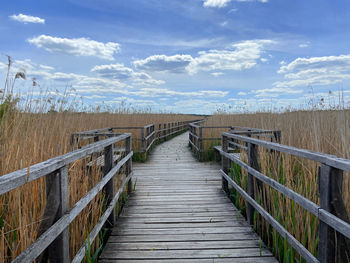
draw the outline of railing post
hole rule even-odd
[[[318,254],[318,258],[321,263],[335,263],[335,234],[333,229],[325,223],[320,220],[319,225],[319,233]],[[319,169],[319,186],[320,204],[320,208],[332,213],[331,196],[331,167],[324,164],[323,163]]]
[[[259,171],[258,153],[258,149],[256,145],[251,143],[248,143],[248,165],[254,169]],[[254,199],[255,194],[254,193],[254,177],[252,174],[248,173],[248,178],[247,193]],[[254,212],[255,210],[253,206],[248,203],[247,210],[247,215],[248,223],[251,225],[255,224],[254,223]]]
[[[112,169],[114,165],[113,160],[113,155],[114,149],[113,144],[110,145],[105,147],[104,150],[104,168],[103,173],[104,171],[104,176],[108,174],[108,172]],[[111,202],[114,197],[114,175],[106,185],[104,190],[105,192],[105,196],[107,205]],[[107,227],[113,227],[115,220],[115,212],[111,213],[107,221]]]
[[[125,155],[127,156],[132,150],[132,136],[130,133],[130,136],[125,139]],[[126,166],[126,178],[132,171],[132,158],[131,158],[127,161]],[[130,179],[127,186],[127,193],[129,196],[132,191],[132,179]]]
[[[67,227],[56,240],[52,243],[51,248],[55,254],[53,257],[50,257],[50,262],[55,263],[55,262],[66,263],[70,262],[70,253],[69,246],[70,248],[69,239],[69,227]],[[60,205],[58,210],[57,219],[62,217],[69,209],[69,202],[68,198],[69,194],[68,185],[68,169],[66,165],[59,170],[60,199]]]
[[[162,129],[162,125],[160,123],[158,126],[158,142],[160,140],[161,134],[162,134],[160,130]]]
[[[320,208],[325,210],[335,215],[342,220],[350,224],[350,221],[343,198],[343,171],[327,165],[322,164],[319,170],[319,184]],[[318,258],[321,263],[328,262],[332,263],[335,262],[347,262],[350,249],[350,241],[345,237],[336,231],[330,226],[320,220],[319,229],[319,235]]]
[[[47,175],[46,176],[46,197],[47,201],[44,213],[43,218],[46,218],[41,223],[38,230],[38,237],[42,234],[48,229],[68,211],[68,171],[67,166],[62,167],[62,168]],[[69,243],[69,231],[68,226],[56,239],[48,248],[45,252],[44,252],[37,258],[37,262],[45,262],[49,259],[52,263],[66,263],[70,262]]]
[[[141,130],[141,144],[142,142],[141,148],[142,152],[145,152],[146,151],[145,148],[146,150],[145,145],[145,130],[144,126]]]
[[[198,134],[199,138],[199,143],[198,141],[199,145],[198,147],[199,149],[199,159],[202,160],[203,156],[203,148],[202,133],[202,127],[197,128],[199,129],[199,136]]]
[[[192,127],[193,126],[189,125],[189,141],[192,142],[193,143],[192,137],[191,133],[192,135]],[[193,149],[191,142],[190,145],[189,146],[191,150]]]
[[[275,142],[280,143],[281,143],[281,131],[274,131],[273,133],[275,141]]]
[[[164,129],[163,127],[163,137],[164,135],[163,140],[166,141],[166,134],[167,136],[166,131],[167,125],[165,122],[163,125]]]
[[[229,160],[224,156],[222,156],[222,169],[227,175],[229,172]],[[222,135],[222,150],[227,153],[228,151],[228,139],[226,136]],[[226,192],[224,193],[229,194],[228,188],[228,184],[227,180],[223,177],[222,178],[222,189]]]
[[[167,136],[170,134],[171,128],[171,123],[170,122],[168,123]]]

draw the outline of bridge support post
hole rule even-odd
[[[229,174],[229,160],[224,156],[222,156],[222,170],[227,174]],[[228,139],[226,136],[222,136],[222,149],[224,152],[228,152]],[[227,180],[223,177],[222,178],[222,188],[226,194],[229,194],[228,184]]]

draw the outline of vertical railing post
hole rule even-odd
[[[113,167],[114,166],[113,159],[113,155],[114,149],[113,144],[109,145],[104,148],[104,167],[103,172],[105,177]],[[114,176],[113,176],[106,185],[104,189],[105,193],[105,197],[107,205],[111,202],[114,197]],[[115,212],[111,213],[107,221],[107,227],[113,227],[115,220]]]
[[[339,169],[323,164],[322,164],[319,170],[319,186],[320,208],[325,210],[333,214],[345,222],[350,223],[350,221],[343,198],[343,171]],[[350,241],[345,237],[336,231],[330,226],[320,220],[319,229],[319,235],[318,258],[321,263],[346,262],[348,262],[348,257],[350,249]]]
[[[162,133],[161,132],[162,126],[160,123],[158,126],[158,141],[160,141],[160,138]]]
[[[189,125],[189,141],[192,142],[193,144],[192,135],[192,127],[193,126]],[[189,144],[191,151],[193,149],[192,145],[190,142],[190,146]]]
[[[125,151],[126,157],[132,150],[132,136],[130,133],[130,136],[125,139]],[[132,158],[131,158],[127,161],[126,166],[126,176],[130,176],[129,175],[132,171]],[[132,179],[130,179],[127,186],[127,190],[128,196],[132,191]]]
[[[70,262],[70,253],[69,246],[70,248],[69,239],[69,227],[67,227],[52,244],[51,248],[56,255],[50,258],[50,262],[59,262],[66,263]],[[69,203],[68,196],[69,198],[68,181],[68,169],[66,165],[60,169],[59,172],[60,197],[60,205],[58,211],[57,218],[61,218],[69,209]]]
[[[68,171],[67,166],[64,166],[58,170],[46,175],[46,198],[47,200],[45,210],[43,216],[44,220],[40,224],[37,235],[40,236],[48,229],[67,212],[69,208],[68,201],[69,196],[68,185]],[[66,263],[70,262],[69,243],[69,231],[68,226],[45,251],[37,258],[37,262],[45,262],[49,260],[54,263]]]
[[[273,133],[275,141],[275,142],[280,143],[281,143],[281,131],[274,131]]]
[[[223,171],[227,174],[229,173],[229,160],[224,156],[222,156],[222,167],[221,167]],[[227,153],[228,151],[228,139],[226,136],[222,135],[222,150]],[[229,194],[228,185],[228,184],[227,180],[223,177],[222,178],[222,188],[226,194]]]
[[[141,148],[142,152],[146,152],[145,143],[145,129],[144,126],[141,130],[141,145],[142,143]]]
[[[202,127],[197,128],[199,129],[199,135],[198,133],[199,139],[199,143],[198,141],[199,145],[198,147],[199,149],[199,160],[202,160],[203,156],[204,149],[203,148],[202,132]]]
[[[335,234],[333,229],[327,224],[320,220],[319,225],[319,233],[318,254],[318,258],[321,263],[335,263]],[[331,172],[332,168],[328,165],[322,164],[319,170],[319,186],[320,204],[320,208],[332,213],[331,194]]]
[[[167,136],[170,134],[171,130],[171,124],[169,121],[168,125]]]
[[[167,125],[165,122],[163,125],[164,129],[163,127],[163,137],[164,135],[163,140],[166,141],[166,131]]]
[[[258,149],[256,145],[252,143],[248,143],[248,165],[254,169],[259,171],[258,153]],[[254,191],[254,177],[252,174],[248,173],[248,178],[247,193],[254,199],[255,194]],[[253,206],[248,203],[247,210],[247,215],[248,223],[253,226],[254,220],[254,212],[255,210]]]

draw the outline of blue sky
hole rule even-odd
[[[317,105],[323,99],[326,105],[337,104],[340,93],[346,103],[350,100],[350,2],[345,0],[334,1],[298,0],[167,0],[112,0],[10,1],[4,0],[0,6],[0,81],[4,81],[8,54],[14,59],[13,74],[20,69],[26,69],[27,80],[18,80],[16,87],[24,99],[30,91],[34,96],[40,87],[31,87],[33,77],[42,89],[62,93],[67,86],[72,87],[86,104],[118,107],[122,103],[137,108],[150,108],[155,111],[167,111],[183,113],[211,113],[219,109],[238,112],[245,111],[310,107],[310,101]]]

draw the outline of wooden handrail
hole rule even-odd
[[[344,207],[341,190],[342,186],[343,171],[350,171],[350,160],[331,155],[307,150],[239,135],[225,132],[222,132],[222,147],[215,147],[222,157],[222,167],[221,172],[223,180],[223,190],[228,191],[227,183],[233,186],[248,202],[247,212],[248,222],[253,225],[253,215],[255,210],[261,214],[287,241],[307,262],[313,262],[330,263],[335,262],[335,244],[338,242],[334,234],[330,235],[330,229],[336,230],[347,238],[350,238],[350,225],[348,221],[348,216],[344,214],[346,210],[338,214],[336,206]],[[313,214],[318,218],[320,223],[319,232],[318,258],[315,257],[285,229],[265,210],[254,200],[255,195],[254,190],[253,178],[257,178],[259,183],[265,183]],[[314,161],[321,163],[319,170],[319,183],[320,205],[318,205],[264,174],[259,171],[259,161],[257,149],[258,146],[280,153],[284,153]],[[242,188],[228,176],[229,172],[230,162],[234,162],[248,172],[248,178],[247,193]],[[244,162],[229,152],[227,146],[232,140],[247,143],[248,163]],[[330,212],[334,210],[336,214]]]
[[[107,222],[112,226],[115,220],[113,210],[126,184],[128,193],[131,191],[132,163],[131,134],[127,133],[120,135],[93,143],[71,152],[34,165],[28,168],[16,171],[12,173],[4,175],[0,178],[0,194],[4,194],[21,186],[28,182],[44,177],[52,181],[47,181],[47,188],[49,185],[51,190],[46,194],[51,197],[47,202],[47,208],[51,209],[52,203],[59,204],[56,208],[59,212],[53,211],[54,215],[58,216],[58,219],[43,232],[28,248],[15,258],[13,262],[32,262],[36,259],[50,246],[53,250],[49,253],[51,258],[63,263],[70,262],[69,243],[69,234],[68,227],[81,212],[97,195],[104,188],[107,204],[107,208],[98,223],[90,233],[83,246],[73,260],[75,262],[80,262],[85,254],[87,248],[88,240],[93,241],[96,237],[104,224]],[[86,157],[94,153],[104,151],[104,177],[69,210],[68,207],[68,165],[78,160]],[[114,144],[121,141],[125,141],[125,157],[119,161],[115,165],[113,160]],[[114,191],[114,175],[124,166],[126,166],[126,177],[115,195]]]

